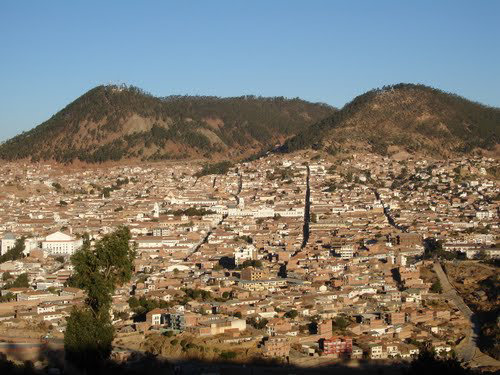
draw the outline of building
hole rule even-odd
[[[317,334],[321,336],[322,338],[327,339],[331,337],[332,335],[332,321],[329,319],[317,323]]]
[[[256,260],[257,258],[257,253],[256,248],[252,245],[248,245],[248,246],[235,249],[234,253],[235,263],[237,266],[241,264],[246,260]]]
[[[157,326],[164,325],[166,322],[166,318],[168,314],[168,311],[164,309],[156,308],[147,313],[146,316],[146,322],[153,326]]]
[[[281,287],[285,287],[287,284],[287,279],[270,279],[268,280],[253,280],[255,281],[247,280],[241,280],[238,282],[238,286],[246,290],[252,291],[273,290]]]
[[[191,327],[187,327],[186,331],[187,331],[194,335],[199,337],[215,335],[227,333],[238,333],[246,330],[246,320],[242,319],[234,318],[222,318],[224,319],[211,320]]]
[[[263,355],[267,357],[288,357],[290,350],[290,343],[287,337],[271,337],[264,342],[263,349]]]
[[[1,242],[0,255],[4,255],[4,254],[15,246],[16,241],[16,237],[11,233],[6,233],[1,240]]]
[[[343,259],[349,259],[354,257],[355,249],[355,248],[354,244],[343,244],[340,249],[336,250],[336,253]]]
[[[266,275],[265,271],[252,267],[247,267],[241,271],[241,279],[244,280],[252,280],[250,281],[265,279]]]
[[[350,356],[352,352],[353,347],[352,338],[345,336],[336,336],[329,339],[325,339],[320,341],[320,348],[323,350],[323,354],[328,355],[333,355],[337,357]]]
[[[198,321],[198,317],[195,313],[182,312],[177,313],[170,313],[165,316],[165,327],[172,330],[184,331],[188,328],[196,325]]]
[[[74,237],[61,232],[55,232],[55,233],[48,235],[42,243],[42,247],[43,251],[50,255],[60,255],[69,256],[74,254],[83,244],[83,240],[74,238]]]

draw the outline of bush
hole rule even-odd
[[[237,357],[237,353],[233,351],[224,351],[219,354],[219,357],[224,360],[231,360]]]

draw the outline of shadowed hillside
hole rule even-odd
[[[287,152],[306,148],[323,149],[332,154],[357,150],[366,150],[382,154],[400,151],[443,157],[472,151],[477,148],[492,149],[498,144],[500,137],[500,109],[488,107],[448,93],[422,85],[400,84],[370,91],[357,97],[331,116],[320,121],[286,142],[282,149]]]
[[[45,122],[30,131],[21,134],[0,145],[0,158],[6,160],[29,159],[33,161],[52,160],[65,163],[77,160],[92,163],[133,158],[145,160],[177,159],[191,157],[244,157],[279,143],[325,117],[335,112],[334,108],[321,104],[313,104],[299,99],[267,98],[248,96],[225,98],[198,96],[176,96],[157,98],[134,87],[110,86],[98,86],[77,99]]]

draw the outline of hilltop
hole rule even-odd
[[[309,148],[324,150],[332,154],[365,150],[385,155],[401,151],[429,156],[444,157],[471,152],[476,149],[494,149],[500,138],[500,109],[486,106],[424,85],[398,84],[370,91],[357,97],[337,112],[313,125],[287,141],[281,149],[286,152]]]
[[[49,160],[65,163],[77,160],[93,163],[126,159],[151,160],[194,158],[242,158],[278,144],[318,121],[334,113],[335,109],[327,105],[310,103],[300,99],[286,99],[282,97],[267,98],[251,96],[224,98],[208,96],[183,96],[155,97],[135,87],[109,85],[95,87],[80,97],[40,125],[7,141],[0,146],[0,158],[6,160],[28,159],[32,161]]]

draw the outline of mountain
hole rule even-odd
[[[322,149],[332,154],[362,150],[385,154],[403,151],[429,156],[444,157],[466,153],[478,148],[491,150],[497,146],[500,138],[500,109],[485,106],[455,95],[422,85],[406,84],[398,84],[370,91],[357,97],[337,112],[313,125],[285,142],[281,150],[288,152],[307,148]]]
[[[92,163],[125,159],[155,160],[189,158],[235,158],[244,157],[273,146],[335,112],[334,108],[324,104],[314,104],[298,99],[286,99],[282,97],[268,98],[249,96],[226,98],[202,96],[173,96],[162,98],[152,96],[135,87],[117,86],[97,86],[71,103],[44,123],[3,143],[0,147],[0,159],[8,160],[29,159],[33,161],[50,160],[66,163],[76,160]]]

